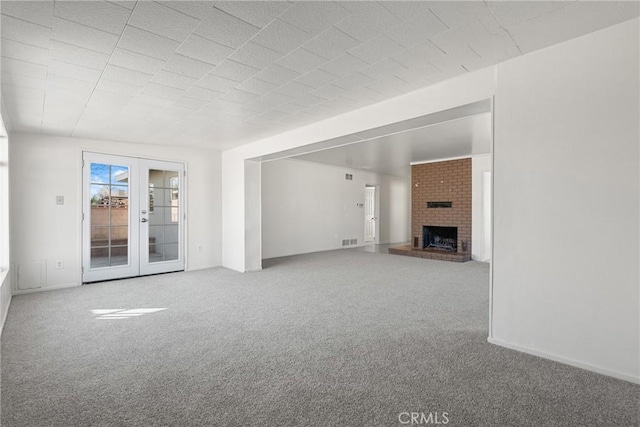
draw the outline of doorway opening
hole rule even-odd
[[[184,165],[179,163],[84,152],[83,157],[83,264],[82,281],[85,283],[184,270],[185,261],[184,252]]]

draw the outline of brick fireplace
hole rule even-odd
[[[463,262],[471,259],[472,186],[472,162],[470,158],[415,165],[412,166],[412,214],[411,218],[412,236],[412,245],[389,249],[390,253],[426,258]]]

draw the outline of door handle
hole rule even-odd
[[[143,218],[142,217],[141,222],[144,223],[148,222],[148,219],[147,218]]]

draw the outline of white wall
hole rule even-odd
[[[498,84],[495,99],[494,196],[495,218],[493,288],[493,342],[630,380],[640,382],[639,238],[640,198],[639,145],[640,90],[639,83],[639,20],[635,19],[498,65]]]
[[[246,266],[246,271],[259,271],[262,267],[262,242],[261,237],[262,233],[261,212],[261,163],[247,160],[244,168],[246,185],[245,200],[245,205],[248,213],[245,217],[245,249],[247,253],[245,258],[249,261]]]
[[[381,175],[381,182],[379,194],[379,209],[378,213],[379,221],[379,243],[384,244],[408,242],[411,238],[411,184],[410,175],[405,177],[401,177],[386,175]]]
[[[9,245],[9,160],[9,141],[8,137],[2,136],[2,124],[0,121],[0,270],[4,271],[8,270],[10,266]]]
[[[245,228],[248,226],[256,231],[260,230],[260,211],[255,207],[261,205],[255,201],[260,198],[253,195],[254,200],[253,210],[245,211],[245,158],[240,150],[222,151],[222,248],[222,265],[233,270],[244,272],[252,269],[256,262],[261,262],[263,256],[253,257],[246,263],[247,256],[246,251],[247,245]],[[256,235],[251,242],[249,253],[259,244],[261,247],[261,231],[260,236]],[[250,185],[260,185],[259,181]],[[252,191],[248,190],[247,194],[252,195]]]
[[[9,269],[10,265],[9,226],[9,139],[5,136],[5,130],[0,115],[0,334],[1,334],[11,301],[12,291],[11,275]]]
[[[224,249],[222,261],[223,266],[239,271],[247,271],[247,265],[255,265],[257,260],[246,256],[256,257],[256,242],[251,240],[260,238],[245,235],[245,227],[259,228],[259,224],[255,224],[261,217],[255,213],[256,202],[252,203],[253,209],[246,209],[246,201],[245,160],[313,143],[436,112],[490,98],[495,91],[495,66],[484,69],[455,78],[379,103],[268,138],[222,152],[223,245]],[[247,251],[247,244],[252,245],[253,249]]]
[[[409,180],[351,169],[298,160],[287,159],[262,163],[262,258],[268,258],[342,248],[342,239],[358,239],[357,247],[364,245],[364,194],[366,185],[378,186],[379,198],[378,224],[381,243],[408,241],[409,235],[409,219],[407,213],[410,207],[409,192]],[[345,180],[346,173],[353,174],[353,180]]]
[[[11,243],[12,265],[16,266],[42,260],[46,263],[45,282],[42,289],[79,285],[81,281],[81,169],[82,151],[88,151],[184,162],[187,168],[187,268],[191,270],[221,265],[221,222],[220,153],[207,150],[139,144],[124,143],[18,133],[10,135],[11,175]],[[65,204],[61,206],[56,205],[55,198],[58,194],[64,196]],[[55,260],[64,261],[64,269],[55,269]]]
[[[472,259],[479,261],[487,261],[491,258],[490,251],[485,250],[485,238],[491,232],[490,227],[486,227],[487,221],[484,201],[483,182],[483,174],[486,172],[491,172],[491,154],[484,154],[472,156]]]

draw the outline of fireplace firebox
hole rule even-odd
[[[437,249],[452,252],[457,252],[457,238],[458,231],[457,227],[433,226],[423,226],[423,249]]]

